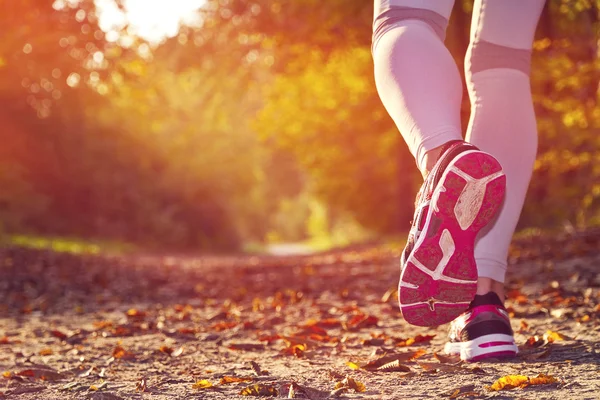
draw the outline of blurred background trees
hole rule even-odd
[[[7,236],[18,234],[73,237],[128,242],[151,248],[193,250],[241,250],[246,244],[317,239],[334,245],[406,232],[420,178],[414,163],[376,95],[370,50],[372,3],[364,0],[189,0],[152,2],[167,10],[182,2],[196,5],[169,29],[154,28],[149,36],[133,24],[133,0],[0,0],[0,25],[4,33],[0,46],[0,230]],[[540,133],[540,152],[520,228],[556,229],[566,225],[582,228],[600,223],[600,108],[598,104],[600,0],[547,0],[535,43],[532,83]],[[472,0],[457,0],[446,41],[460,66],[467,46]],[[465,91],[463,109],[465,127],[470,106]]]

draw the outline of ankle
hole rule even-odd
[[[421,168],[420,166],[420,171],[424,179],[426,179],[428,174],[432,171],[439,159],[446,150],[454,144],[460,142],[464,143],[464,140],[460,139],[455,139],[447,142],[442,145],[428,151],[424,154],[423,159],[423,164]]]
[[[476,295],[484,295],[490,292],[495,292],[503,303],[505,300],[504,283],[502,282],[496,281],[490,278],[480,277],[477,283],[477,290]]]
[[[442,150],[444,146],[439,146],[425,153],[424,158],[424,166],[420,170],[423,177],[425,179],[429,173],[434,167],[441,154]]]

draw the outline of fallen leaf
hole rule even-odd
[[[214,330],[219,332],[233,328],[237,326],[238,324],[237,322],[229,321],[231,322],[221,321],[223,322],[218,322],[212,325],[210,328]]]
[[[449,364],[456,364],[461,363],[461,360],[459,355],[458,354],[454,355],[442,355],[438,353],[434,353],[434,358],[438,360],[440,363]]]
[[[132,359],[136,358],[134,354],[126,350],[122,347],[122,346],[118,345],[114,348],[112,355],[115,359]]]
[[[500,378],[490,386],[487,389],[491,391],[508,390],[518,387],[522,388],[526,387],[530,385],[537,385],[548,384],[557,382],[556,378],[543,374],[541,374],[534,378],[530,378],[526,376],[520,375],[511,375],[505,376]]]
[[[244,388],[240,391],[240,395],[247,396],[278,396],[278,392],[276,388],[272,385],[260,384],[254,384]]]
[[[552,351],[552,348],[553,347],[549,346],[540,351],[535,350],[528,353],[520,353],[518,357],[527,361],[532,361],[547,357],[549,356]]]
[[[173,352],[174,351],[173,348],[165,345],[164,345],[159,348],[159,351],[168,355],[171,355]]]
[[[351,369],[356,370],[360,369],[360,366],[357,364],[353,362],[349,361],[345,363],[347,364],[346,365],[351,368]]]
[[[63,340],[67,339],[68,336],[64,333],[58,330],[51,330],[50,332],[52,336],[53,336],[61,340]]]
[[[40,350],[39,355],[44,356],[48,356],[53,354],[53,350],[49,348],[45,348],[45,349]]]
[[[298,358],[301,358],[305,356],[305,353],[307,348],[305,344],[294,344],[296,345],[289,346],[285,348],[280,351],[280,354],[287,355],[292,355]]]
[[[436,336],[434,335],[421,335],[419,334],[413,338],[405,339],[396,339],[396,346],[399,347],[410,346],[416,343],[424,343],[429,342]]]
[[[199,380],[195,382],[192,387],[199,390],[201,389],[205,389],[213,387],[213,385],[210,381],[206,380]]]
[[[108,386],[108,382],[107,381],[103,381],[98,385],[91,385],[88,390],[93,391],[98,391],[103,389],[107,387]]]
[[[252,370],[257,376],[262,376],[269,375],[269,372],[265,370],[262,370],[260,366],[254,361],[250,361],[249,363]]]
[[[58,372],[49,368],[35,368],[31,369],[22,370],[14,375],[47,381],[52,381],[59,380],[64,378],[64,376]]]
[[[173,357],[178,357],[183,354],[184,348],[185,347],[180,347],[174,351],[170,354],[172,358]]]
[[[130,308],[126,313],[127,317],[134,320],[140,320],[144,319],[147,315],[147,312],[139,310],[140,309]]]
[[[8,337],[6,336],[2,337],[0,337],[0,345],[6,345],[11,343]]]
[[[142,377],[137,383],[136,381],[136,392],[145,392],[147,389],[147,382],[146,378]]]
[[[346,376],[342,381],[336,383],[334,387],[334,389],[338,389],[343,388],[356,390],[354,391],[358,392],[362,392],[366,391],[366,389],[365,385],[361,382],[354,379],[350,377]]]
[[[401,365],[399,360],[394,360],[377,368],[377,371],[388,372],[409,372],[412,370],[407,366],[406,366],[402,364]]]
[[[247,351],[264,350],[265,346],[263,344],[249,343],[233,343],[228,346],[229,349],[234,350],[243,350]]]
[[[70,391],[75,388],[79,386],[80,384],[77,382],[71,382],[61,387],[59,390],[64,391]]]
[[[543,339],[550,343],[557,341],[560,341],[569,339],[568,337],[554,331],[549,330],[543,335]]]
[[[94,368],[93,366],[89,368],[89,369],[82,373],[77,376],[81,377],[86,377],[88,376],[93,372]]]
[[[366,346],[381,346],[385,344],[385,339],[383,338],[372,338],[370,339],[361,340],[363,341],[361,343]]]
[[[376,327],[378,324],[378,319],[377,317],[364,314],[357,314],[352,317],[347,323],[347,327],[350,329],[361,329],[369,327]]]
[[[476,386],[474,385],[467,385],[456,389],[452,389],[452,390],[442,395],[451,399],[456,399],[462,397],[470,397],[474,396],[475,397],[480,395],[474,391],[474,390]]]
[[[253,378],[247,377],[237,377],[229,376],[226,376],[222,377],[219,383],[222,385],[225,384],[241,382],[248,382],[253,381]]]
[[[458,364],[446,364],[431,362],[418,362],[417,364],[427,372],[439,371],[446,372],[455,372],[463,370],[464,368]]]
[[[426,353],[425,349],[421,349],[414,352],[388,354],[375,360],[371,361],[366,364],[360,367],[368,371],[373,371],[384,365],[395,361],[402,362],[411,361],[420,357]]]
[[[520,333],[526,333],[530,331],[530,329],[528,323],[524,320],[520,320],[520,329],[517,331]]]
[[[109,328],[113,326],[113,323],[110,321],[106,321],[97,321],[93,323],[94,327],[98,330]]]

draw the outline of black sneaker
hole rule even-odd
[[[506,358],[515,357],[518,352],[517,344],[515,344],[513,331],[511,327],[508,313],[496,293],[490,292],[485,295],[476,295],[468,310],[452,322],[449,334],[449,340],[444,349],[447,354],[460,354],[461,360],[472,361],[478,361],[490,358]]]

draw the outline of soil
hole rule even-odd
[[[422,328],[406,325],[398,310],[395,290],[399,271],[399,249],[371,246],[354,247],[312,256],[201,256],[197,257],[79,256],[9,247],[0,252],[0,399],[241,399],[246,394],[261,394],[266,398],[428,399],[447,398],[542,399],[600,399],[600,279],[598,274],[600,235],[596,231],[552,237],[534,237],[514,243],[507,287],[509,295],[507,303],[520,352],[516,359],[466,363],[442,353],[448,327]],[[528,376],[501,391],[492,386],[499,378],[516,375]]]

